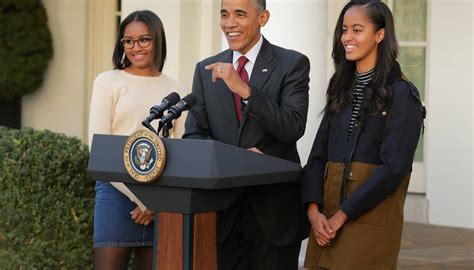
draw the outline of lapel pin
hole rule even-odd
[[[262,69],[262,72],[268,72],[268,70],[269,69],[266,68]]]

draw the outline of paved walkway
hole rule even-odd
[[[398,261],[398,270],[474,270],[474,230],[470,229],[464,229],[413,223],[405,223],[403,233],[401,249]],[[299,267],[302,270],[306,268]]]
[[[401,249],[398,262],[398,270],[439,270],[452,269],[458,270],[465,269],[474,270],[474,230],[470,229],[464,229],[412,223],[406,223],[404,229]]]

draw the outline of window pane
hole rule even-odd
[[[417,146],[414,157],[414,161],[423,162],[423,146],[424,136],[425,135],[421,134],[420,139]]]
[[[406,77],[417,87],[420,93],[421,100],[424,100],[425,86],[425,51],[426,51],[424,47],[400,47],[399,61],[403,72]],[[422,162],[423,160],[423,136],[419,140],[418,146],[416,150],[414,160]]]
[[[426,32],[427,10],[427,0],[395,0],[394,3],[394,11],[393,9],[395,24],[395,28],[398,40],[407,41],[426,41]]]
[[[420,92],[420,96],[422,100],[424,100],[425,94],[425,51],[426,51],[424,47],[400,47],[399,58],[398,60],[401,66],[402,70],[404,74],[410,81],[414,83]]]

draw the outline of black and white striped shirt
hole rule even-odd
[[[351,116],[350,121],[348,137],[351,133],[356,122],[357,117],[362,107],[362,105],[364,98],[364,91],[366,87],[370,81],[373,77],[374,73],[374,69],[364,73],[355,73],[355,86],[353,89],[353,107]]]

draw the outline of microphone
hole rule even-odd
[[[142,125],[149,128],[150,124],[150,122],[154,120],[162,117],[165,110],[170,108],[171,106],[176,104],[180,99],[180,95],[175,92],[172,92],[164,98],[163,99],[161,103],[150,108],[150,113],[148,117],[144,120],[142,121]]]
[[[163,125],[164,124],[171,122],[171,121],[180,117],[182,112],[188,110],[196,104],[197,100],[195,96],[191,94],[189,94],[181,100],[170,108],[169,110],[168,108],[168,114],[161,117],[160,121]]]

